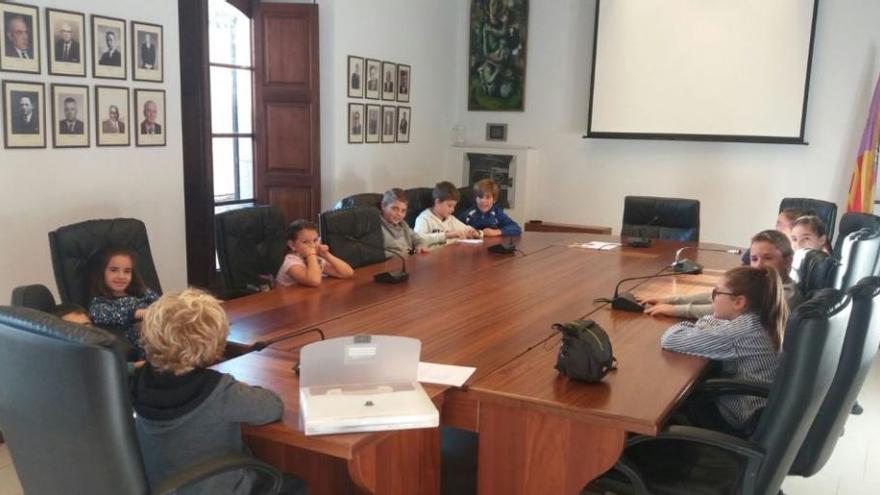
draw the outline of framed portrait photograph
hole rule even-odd
[[[348,56],[348,85],[347,96],[351,98],[364,98],[364,58],[353,56]]]
[[[403,64],[398,64],[397,73],[397,80],[398,86],[397,97],[397,101],[402,102],[410,102],[411,78],[411,66]]]
[[[45,88],[43,83],[38,83],[18,81],[3,81],[2,87],[3,97],[3,112],[4,144],[6,148],[46,148],[45,103]]]
[[[382,123],[381,127],[382,135],[381,141],[384,143],[394,143],[396,134],[397,120],[396,107],[383,105],[382,108]]]
[[[127,60],[125,47],[127,46],[126,29],[126,22],[120,19],[91,15],[92,27],[92,58],[93,76],[97,78],[120,79],[126,79]]]
[[[363,126],[364,118],[364,104],[358,103],[349,103],[348,110],[348,143],[354,143],[356,144],[363,143],[364,139],[364,130]]]
[[[381,78],[381,62],[378,60],[366,59],[365,66],[365,74],[366,78],[365,95],[366,99],[380,99],[381,91],[380,76]]]
[[[382,62],[382,99],[393,101],[396,99],[397,78],[397,69],[396,64],[389,62]]]
[[[48,70],[49,74],[82,77],[86,77],[85,50],[85,14],[73,12],[46,8],[46,19]]]
[[[51,89],[52,122],[53,136],[53,147],[58,148],[90,147],[89,116],[89,87],[82,85],[74,85],[52,84]]]
[[[366,107],[366,126],[365,143],[379,143],[381,140],[381,125],[380,121],[381,117],[381,105],[367,104]]]
[[[507,140],[507,124],[495,123],[486,123],[486,141],[496,141],[503,142]]]
[[[131,25],[132,51],[132,79],[138,81],[163,82],[164,74],[164,48],[163,27],[159,25],[132,21]]]
[[[400,106],[402,107],[398,107],[397,126],[397,142],[402,143],[408,143],[409,141],[411,126],[411,107]]]
[[[123,87],[95,86],[95,112],[96,146],[126,146],[130,145],[129,90]]]
[[[39,11],[38,7],[22,4],[1,2],[0,7],[0,38],[3,44],[3,49],[0,53],[0,70],[15,72],[40,73],[41,69],[40,32]]]
[[[166,146],[165,90],[134,89],[134,96],[135,112],[133,113],[139,121],[135,133],[137,146]]]

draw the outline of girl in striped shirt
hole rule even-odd
[[[737,267],[726,272],[712,292],[713,314],[701,318],[695,322],[681,322],[669,328],[660,339],[663,349],[707,358],[720,363],[720,377],[752,382],[769,383],[773,381],[778,364],[783,334],[788,315],[788,311],[780,275],[772,268]],[[756,397],[735,395],[717,397],[713,407],[698,406],[689,399],[686,414],[702,426],[729,432],[744,431],[754,413],[766,404],[766,399]]]

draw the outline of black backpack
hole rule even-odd
[[[562,342],[555,367],[559,372],[573,379],[591,382],[598,382],[611,370],[617,368],[617,362],[613,355],[610,340],[606,332],[591,319],[573,321],[563,324],[554,324],[553,328],[562,333]]]

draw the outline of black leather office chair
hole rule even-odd
[[[865,228],[845,235],[839,253],[839,265],[836,271],[834,287],[841,290],[845,290],[853,286],[862,279],[872,275],[877,275],[878,261],[880,254],[880,231]]]
[[[11,299],[11,305],[17,307],[24,307],[33,309],[47,313],[52,313],[56,305],[54,297],[47,287],[41,284],[35,284],[31,285],[21,286],[13,288]]]
[[[118,218],[110,219],[90,220],[61,227],[49,233],[50,249],[56,282],[61,301],[76,303],[88,308],[89,300],[89,277],[95,255],[109,248],[123,247],[133,250],[137,255],[136,268],[146,286],[161,294],[161,287],[152,256],[145,224],[137,219]]]
[[[379,208],[381,207],[382,194],[378,193],[360,193],[344,198],[335,204],[334,209],[351,208],[357,206],[367,206]]]
[[[386,257],[379,210],[374,207],[357,207],[323,212],[320,216],[320,227],[322,241],[329,246],[331,253],[345,261],[354,268],[384,261]]]
[[[88,493],[94,495],[143,494],[150,493],[136,434],[129,398],[126,369],[112,336],[103,330],[71,323],[29,308],[0,307],[0,423],[20,481],[25,493],[46,494]],[[168,494],[214,475],[236,469],[250,469],[261,475],[263,493],[277,493],[281,482],[280,474],[273,468],[258,460],[243,456],[226,456],[190,468],[153,488],[152,493]]]
[[[844,433],[844,426],[878,351],[880,344],[880,277],[867,277],[848,290],[852,301],[851,314],[838,367],[829,390],[789,472],[791,474],[807,477],[814,475],[822,468],[830,457],[838,440]]]
[[[820,250],[811,250],[806,253],[799,269],[799,277],[798,288],[803,299],[805,300],[810,298],[814,291],[833,287],[837,270],[839,263],[835,258]]]
[[[588,487],[588,494],[603,489],[620,493],[657,494],[730,493],[765,495],[777,493],[804,439],[829,388],[838,366],[845,333],[850,315],[849,299],[836,289],[821,290],[796,309],[788,324],[781,363],[774,381],[769,389],[768,402],[753,434],[746,439],[688,426],[672,426],[655,437],[639,436],[628,439],[624,454],[612,470]],[[766,388],[741,384],[738,391],[733,380],[719,380],[732,393],[766,394]]]
[[[454,215],[459,218],[466,212],[476,206],[475,199],[475,195],[473,187],[464,186],[459,188],[460,198],[459,202],[457,203],[454,211]]]
[[[670,198],[639,196],[625,196],[623,223],[621,231],[621,236],[633,236],[669,240],[698,242],[700,229],[700,202],[692,199]]]
[[[405,220],[411,227],[415,227],[415,221],[419,214],[425,209],[433,206],[432,188],[422,187],[407,189],[404,191],[408,201],[407,214]]]
[[[223,212],[215,216],[215,230],[217,251],[222,277],[228,297],[256,292],[261,285],[268,283],[268,276],[274,277],[281,266],[286,252],[286,224],[283,212],[275,206],[257,206]]]
[[[834,246],[834,253],[839,259],[839,255],[842,246],[843,240],[848,234],[863,229],[875,230],[880,231],[880,217],[867,213],[849,212],[842,215],[837,236]]]
[[[831,202],[809,198],[783,198],[780,203],[779,210],[781,212],[786,209],[794,209],[808,211],[812,211],[824,222],[827,232],[827,237],[829,245],[833,245],[833,240],[837,214],[837,205]]]

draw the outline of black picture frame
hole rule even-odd
[[[355,56],[349,55],[347,59],[347,96],[350,98],[363,98],[365,91],[365,84],[366,82],[364,77],[366,66],[365,68],[364,58]],[[355,70],[351,69],[353,64],[355,64]]]
[[[412,126],[412,120],[411,107],[407,106],[399,106],[397,110],[396,143],[410,143],[410,138]]]
[[[89,87],[85,85],[57,84],[51,84],[52,126],[52,138],[53,148],[86,148],[90,147],[91,136],[90,129],[90,117],[88,112],[90,111],[89,91]],[[82,96],[83,102],[79,108],[83,109],[84,113],[79,120],[83,126],[83,137],[78,141],[73,138],[69,138],[66,134],[61,132],[61,115],[58,113],[60,96],[65,89],[68,89],[70,93],[76,93]],[[61,106],[65,105],[62,100]]]
[[[0,71],[36,74],[41,74],[41,39],[40,31],[41,27],[39,7],[31,5],[12,2],[0,2],[0,41],[4,45],[0,53]],[[30,30],[30,57],[23,60],[10,51],[16,48],[10,44],[11,40],[6,32],[7,26],[15,15],[25,16],[29,19],[22,19]]]
[[[397,118],[397,107],[392,105],[382,105],[381,110],[381,143],[392,143],[396,142]]]
[[[397,64],[392,62],[384,61],[382,63],[382,76],[381,81],[382,87],[381,96],[383,101],[395,101],[397,97]],[[389,74],[391,79],[388,78]]]
[[[127,22],[122,19],[96,15],[92,15],[91,19],[92,61],[92,74],[94,78],[122,80],[127,80],[127,65],[128,61],[127,52],[128,41]],[[119,56],[119,64],[114,64],[115,57],[112,53],[105,59],[106,52],[99,52],[101,46],[98,31],[100,25],[120,31],[121,35],[117,41],[117,52]],[[107,46],[105,33],[103,46]],[[108,29],[103,31],[106,33]]]
[[[58,75],[72,77],[86,77],[87,39],[86,28],[86,17],[84,13],[58,9],[46,8],[46,46],[48,74],[53,75]],[[55,38],[55,16],[68,17],[75,17],[79,28],[72,39],[70,52],[75,51],[77,60],[58,60],[57,45]],[[67,59],[71,58],[69,53]],[[78,42],[75,36],[78,35]]]
[[[135,143],[137,147],[161,146],[167,146],[167,135],[168,131],[167,124],[166,92],[162,89],[151,89],[138,88],[133,89],[134,95],[133,101],[134,107],[132,114],[134,116],[140,115],[141,109],[145,115],[147,110],[146,105],[152,101],[156,107],[157,116],[154,120],[154,124],[159,130],[154,134],[148,134],[144,129],[147,120],[140,122],[140,117],[137,117],[137,124],[134,129],[135,139]],[[161,102],[155,101],[161,98]],[[144,101],[140,101],[143,97]]]
[[[397,101],[406,103],[410,102],[412,87],[412,69],[410,65],[406,64],[397,64]]]
[[[130,90],[126,87],[96,85],[94,88],[95,96],[95,105],[94,109],[96,144],[97,147],[111,146],[115,147],[124,146],[131,146],[131,126],[132,120],[130,117]],[[108,112],[111,105],[116,107],[119,114],[118,123],[123,125],[123,130],[119,132],[113,132],[105,131],[104,123],[110,123],[110,121],[102,122],[102,114],[101,110],[102,106],[108,103],[106,100],[110,99],[111,93],[115,93],[112,104],[108,105]],[[115,101],[124,94],[124,102]],[[102,93],[106,93],[103,101],[101,97]]]
[[[366,99],[377,100],[381,100],[381,84],[382,62],[378,60],[366,58],[365,61],[365,88],[364,95]],[[370,78],[371,69],[375,69],[375,78]],[[371,90],[371,83],[375,82],[375,87]]]
[[[165,62],[164,53],[164,29],[162,25],[155,24],[137,21],[131,21],[131,68],[132,80],[136,81],[151,82],[164,82],[164,68]],[[150,57],[150,53],[145,54],[143,50],[146,47],[140,44],[139,33],[153,34],[157,36],[156,43],[153,45],[154,49],[152,53],[152,64],[148,63],[151,61],[143,59]],[[156,68],[150,68],[151,65]]]
[[[2,85],[3,115],[3,133],[4,147],[8,149],[33,149],[46,148],[46,130],[45,107],[46,103],[45,92],[45,84],[40,82],[3,80]],[[30,94],[36,94],[36,103],[30,103],[35,107],[31,113],[37,118],[35,131],[16,132],[16,125],[13,121],[13,98],[20,95],[13,95],[13,93],[25,93],[29,98]],[[21,99],[26,97],[22,94]]]
[[[365,124],[364,143],[380,143],[382,134],[381,127],[382,112],[380,104],[367,104],[365,111]],[[375,120],[372,120],[373,112],[375,112]]]
[[[507,124],[497,123],[486,123],[486,134],[485,141],[506,142],[507,138]]]
[[[365,130],[364,107],[364,103],[349,103],[348,108],[348,117],[347,121],[348,133],[348,143],[353,144],[362,144],[364,141]],[[357,119],[359,122],[359,132],[355,133],[355,115],[359,116]]]

